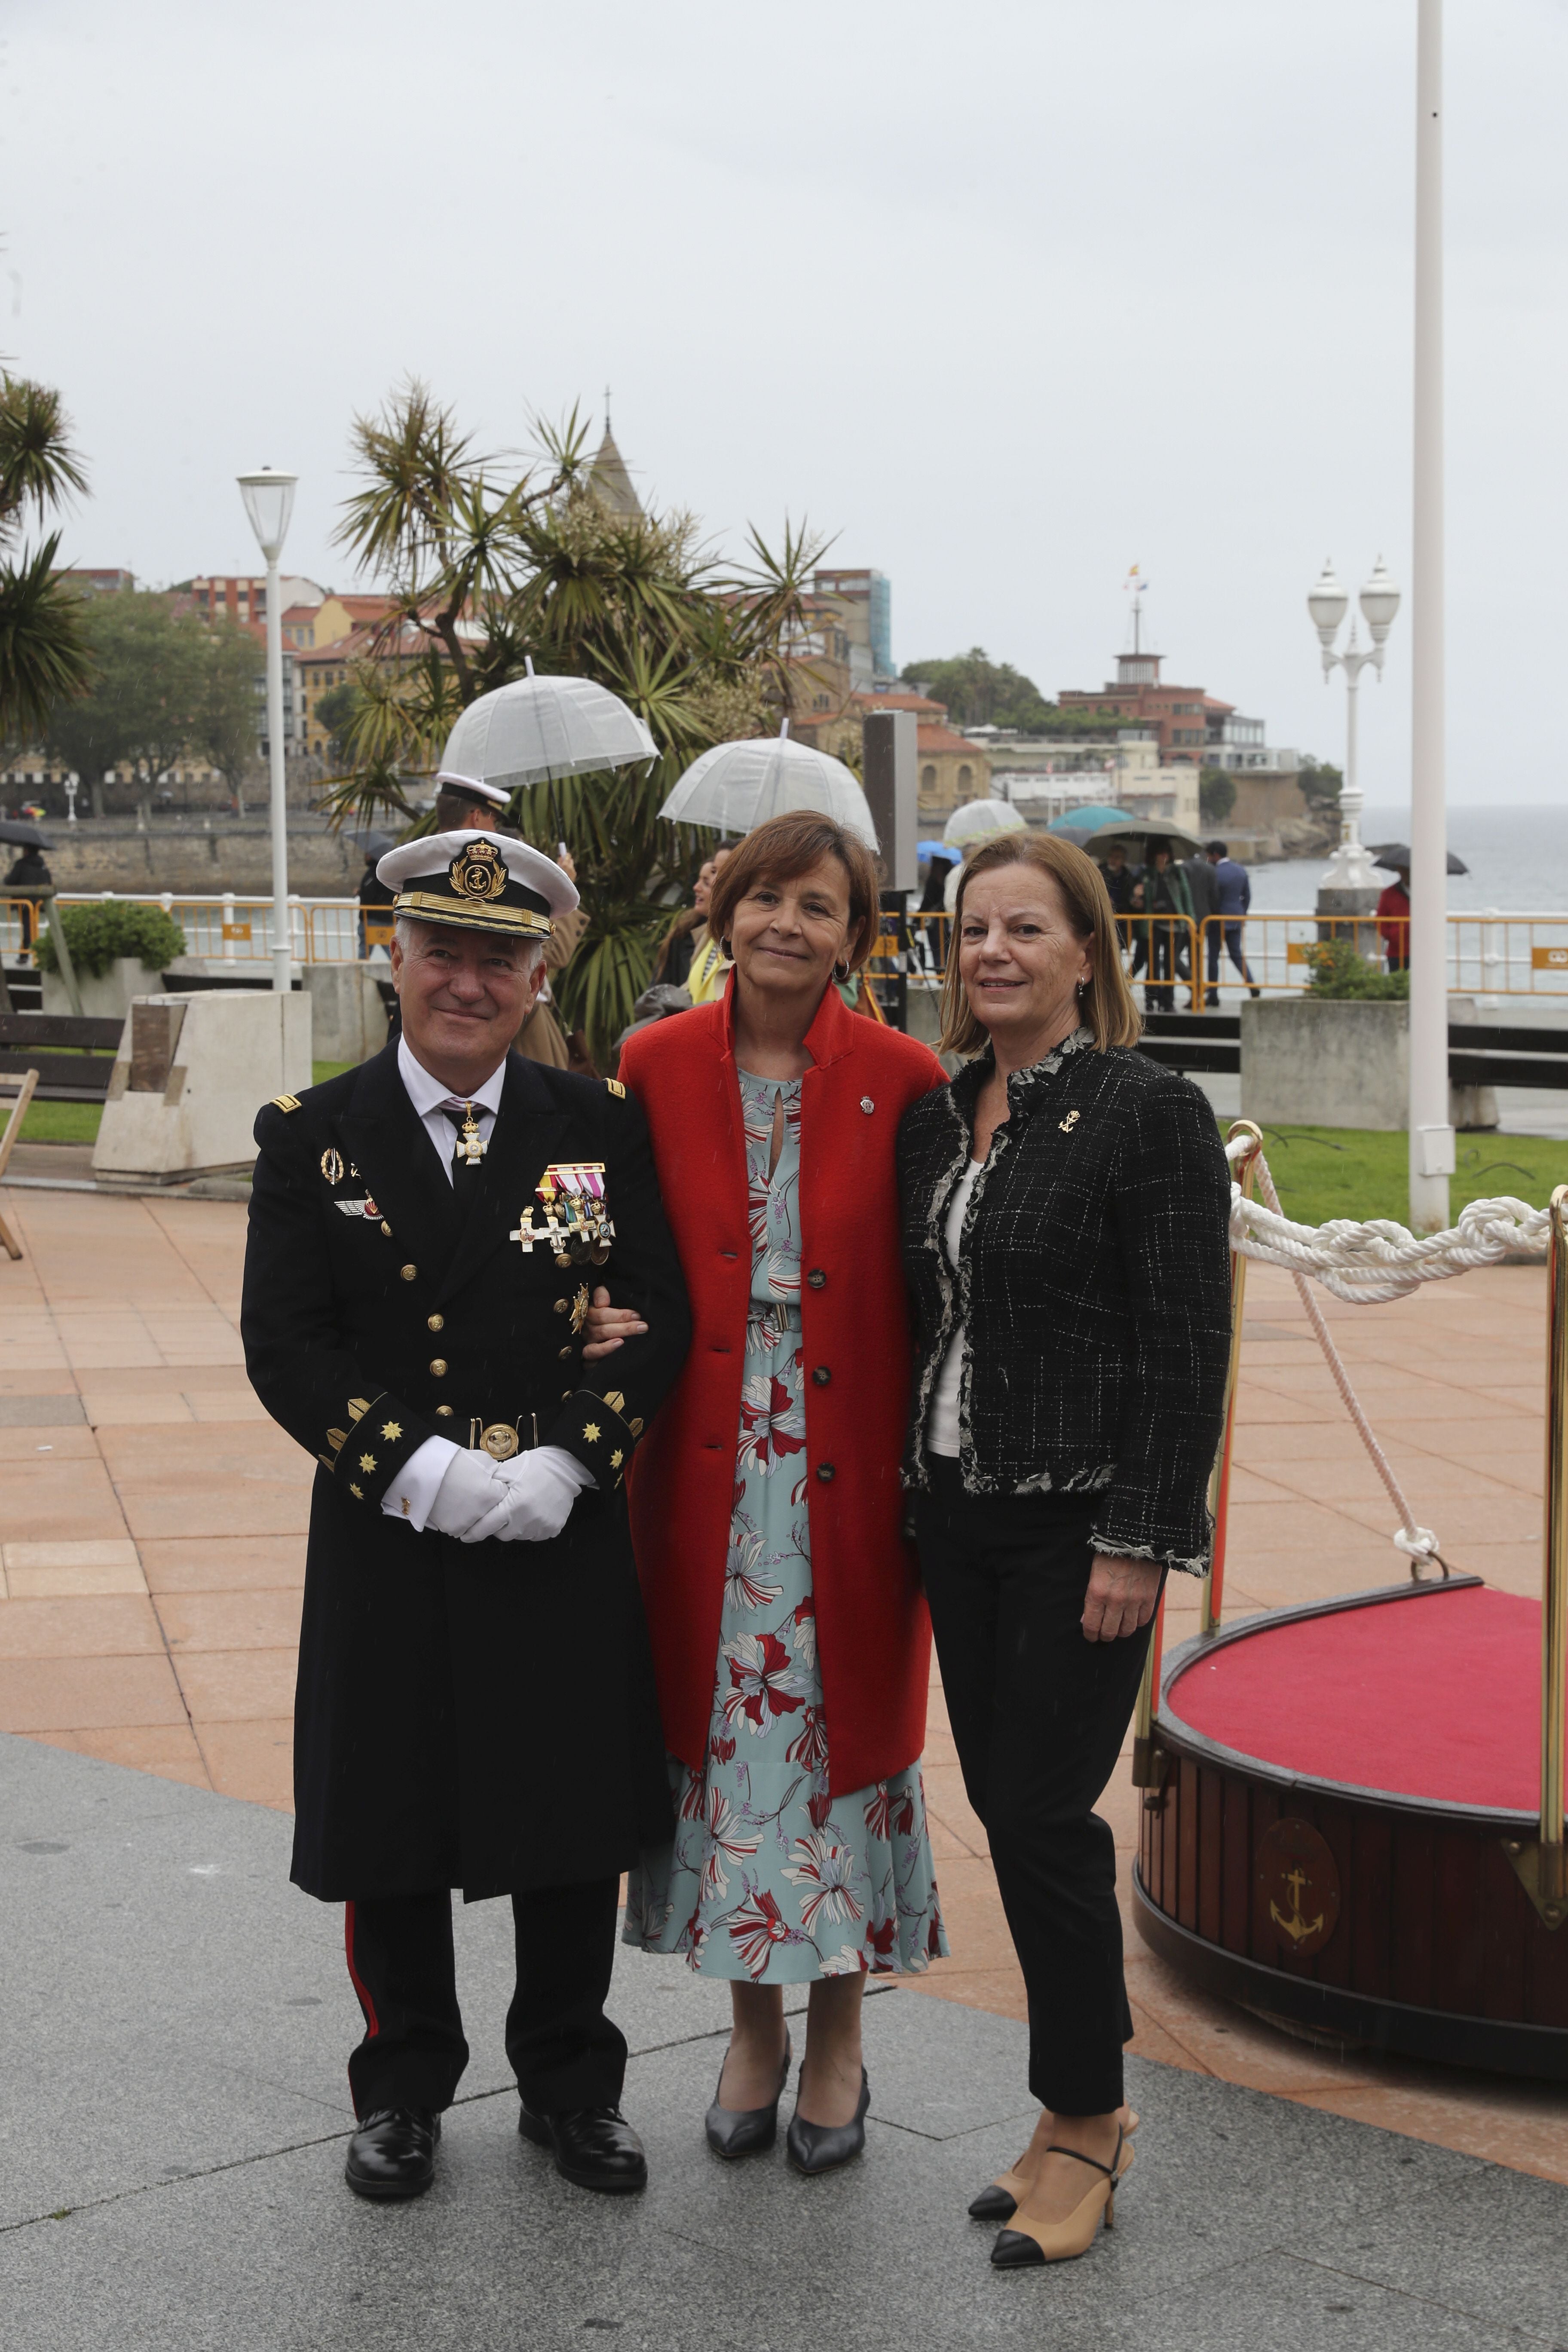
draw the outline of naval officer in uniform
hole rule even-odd
[[[689,1309],[640,1110],[620,1087],[524,1060],[509,1048],[541,983],[551,924],[578,895],[558,866],[523,843],[468,828],[404,845],[377,867],[395,892],[393,966],[403,1034],[366,1065],[260,1111],[241,1321],[250,1377],[268,1410],[319,1462],[312,1497],[296,1707],[294,1880],[310,1895],[344,1906],[348,1966],[366,2029],[348,2065],[357,2119],[346,2177],[361,2195],[404,2198],[430,2185],[438,2126],[468,2060],[456,1989],[449,1894],[512,1898],[518,1974],[505,2038],[522,2098],[520,2129],[584,2188],[630,2190],[647,2179],[641,2143],[618,2111],[627,2045],[606,2016],[620,1872],[671,1832],[659,1714],[623,1498],[625,1470],[686,1353]],[[602,1366],[581,1354],[591,1287],[603,1281],[649,1328]]]

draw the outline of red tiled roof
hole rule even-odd
[[[989,766],[986,755],[980,747],[967,738],[944,726],[921,723],[916,729],[919,753],[953,753],[967,754],[979,765]]]
[[[893,691],[868,691],[860,690],[852,695],[852,700],[864,709],[912,710],[918,712],[938,712],[945,721],[948,708],[933,698],[906,692]]]

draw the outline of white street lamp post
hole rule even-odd
[[[283,730],[279,558],[289,525],[298,476],[268,468],[238,478],[246,507],[267,565],[266,673],[270,797],[273,910],[273,986],[276,992],[289,992],[292,982],[291,916],[289,900],[286,782]]]
[[[68,822],[73,825],[77,821],[76,801],[79,780],[76,772],[70,772],[65,778],[64,787],[68,800]]]
[[[1449,1221],[1449,1178],[1456,1167],[1447,1069],[1447,875],[1445,730],[1443,251],[1442,194],[1442,0],[1418,0],[1417,27],[1415,282],[1413,625],[1409,1126],[1409,1222],[1417,1234],[1445,1230]]]
[[[1308,598],[1309,611],[1319,635],[1325,681],[1337,666],[1344,672],[1347,693],[1346,764],[1340,799],[1341,838],[1322,883],[1323,891],[1378,892],[1375,872],[1361,839],[1360,827],[1363,801],[1358,780],[1358,692],[1361,671],[1370,665],[1381,678],[1388,634],[1400,604],[1400,594],[1380,556],[1372,576],[1361,592],[1359,604],[1373,642],[1365,648],[1358,646],[1356,623],[1352,620],[1349,641],[1343,652],[1334,650],[1334,640],[1348,607],[1349,599],[1328,561]]]

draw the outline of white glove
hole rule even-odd
[[[469,1530],[492,1513],[495,1506],[505,1498],[498,1465],[483,1449],[456,1449],[427,1513],[424,1525],[444,1535],[470,1540]]]
[[[501,1493],[494,1498],[494,1507],[468,1527],[461,1539],[468,1544],[490,1539],[536,1541],[552,1539],[563,1528],[578,1493],[595,1482],[575,1457],[563,1448],[542,1445],[492,1467]]]

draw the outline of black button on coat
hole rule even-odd
[[[662,1735],[622,1486],[625,1465],[682,1364],[689,1329],[684,1283],[661,1205],[642,1110],[602,1084],[511,1055],[483,1170],[458,1200],[407,1097],[392,1045],[370,1062],[259,1116],[242,1317],[248,1372],[268,1411],[321,1462],[312,1496],[296,1708],[294,1880],[330,1901],[455,1885],[470,1897],[609,1876],[671,1832]],[[541,1442],[564,1446],[595,1473],[555,1541],[464,1545],[386,1517],[380,1506],[405,1461],[432,1434],[467,1444],[471,1421],[510,1423],[531,1443],[535,1417]],[[601,1160],[616,1238],[608,1264],[558,1266],[549,1244],[510,1241],[549,1163]],[[648,1334],[584,1367],[577,1328],[564,1365],[558,1304],[580,1310],[597,1281],[648,1321]],[[428,1328],[439,1315],[445,1375],[434,1372]]]

